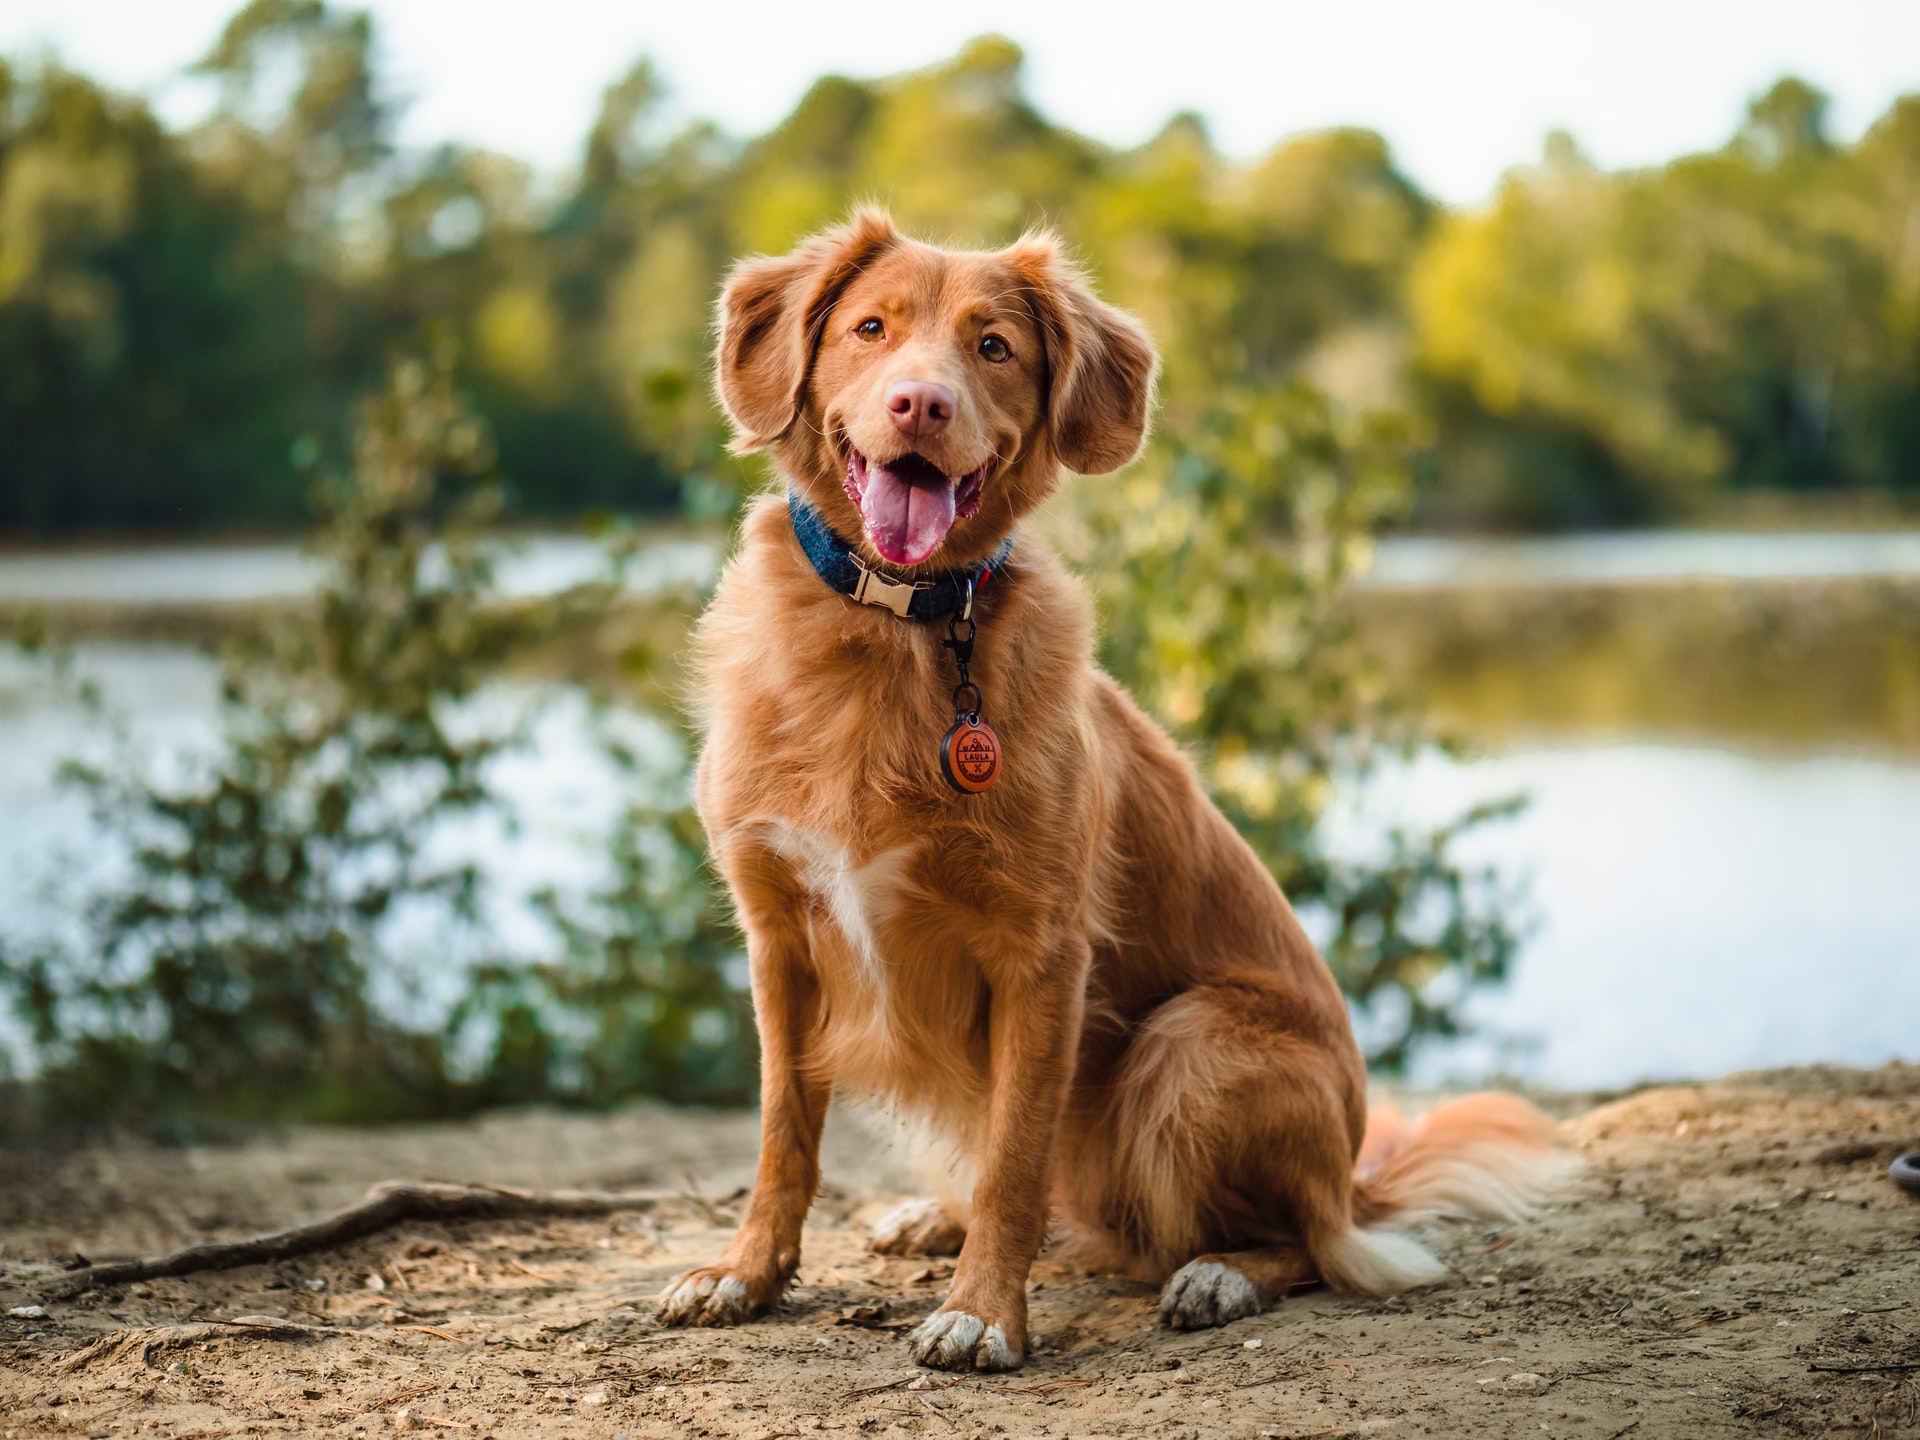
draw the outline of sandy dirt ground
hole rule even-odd
[[[1438,1226],[1429,1234],[1457,1274],[1452,1283],[1381,1303],[1311,1292],[1218,1331],[1175,1333],[1156,1326],[1152,1288],[1039,1262],[1030,1283],[1036,1355],[1016,1374],[950,1376],[911,1365],[902,1332],[939,1302],[951,1262],[870,1256],[864,1226],[914,1188],[901,1160],[854,1120],[835,1116],[799,1283],[774,1315],[740,1330],[663,1331],[650,1299],[678,1271],[716,1256],[739,1213],[756,1146],[753,1118],[638,1108],[600,1117],[515,1112],[460,1125],[364,1131],[309,1129],[186,1148],[136,1142],[0,1155],[0,1437],[289,1435],[706,1436],[761,1440],[834,1431],[876,1435],[1105,1437],[1622,1436],[1920,1436],[1920,1207],[1884,1178],[1892,1154],[1920,1146],[1920,1066],[1865,1073],[1819,1070],[1751,1075],[1562,1107],[1588,1166],[1563,1205],[1521,1226]],[[61,1266],[252,1233],[320,1216],[391,1176],[535,1186],[650,1187],[672,1194],[650,1209],[599,1220],[415,1223],[310,1259],[53,1299]],[[294,1320],[297,1332],[226,1323],[243,1317]]]

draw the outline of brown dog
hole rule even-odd
[[[1006,541],[1067,471],[1104,474],[1136,456],[1147,428],[1157,358],[1139,325],[1097,300],[1048,239],[1029,237],[998,253],[948,253],[903,239],[882,214],[868,213],[782,257],[739,265],[721,300],[717,385],[743,450],[772,449],[795,496],[758,500],[699,632],[705,705],[698,805],[746,933],[762,1055],[762,1157],[747,1217],[720,1261],[675,1280],[661,1299],[668,1323],[736,1324],[770,1308],[796,1272],[829,1095],[835,1086],[894,1110],[942,1141],[973,1178],[970,1202],[922,1203],[882,1223],[881,1248],[960,1251],[950,1296],[911,1338],[917,1359],[944,1368],[1010,1369],[1026,1354],[1026,1277],[1053,1212],[1106,1263],[1166,1281],[1160,1315],[1175,1327],[1225,1324],[1317,1279],[1357,1293],[1389,1293],[1445,1274],[1424,1248],[1378,1223],[1450,1210],[1509,1215],[1540,1193],[1552,1126],[1517,1099],[1484,1095],[1443,1107],[1410,1131],[1393,1116],[1367,1130],[1364,1070],[1339,990],[1267,871],[1206,797],[1181,753],[1095,665],[1086,594],[1043,547]],[[989,788],[969,794],[944,778],[938,752],[960,708],[949,629],[968,606],[979,633],[971,674],[1005,753]]]

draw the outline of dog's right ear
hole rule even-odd
[[[743,454],[774,444],[786,434],[799,414],[811,365],[827,315],[847,285],[876,258],[901,240],[886,212],[868,209],[857,212],[849,225],[812,236],[782,258],[759,257],[740,262],[731,273],[720,300],[716,382],[721,402],[737,429],[732,451]]]

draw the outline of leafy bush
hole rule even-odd
[[[1315,390],[1296,387],[1233,396],[1192,424],[1157,441],[1144,463],[1118,480],[1081,486],[1089,547],[1083,559],[1103,601],[1103,662],[1197,757],[1207,788],[1303,912],[1326,921],[1322,950],[1355,1007],[1372,1064],[1400,1069],[1418,1044],[1463,1032],[1459,1003],[1470,989],[1502,980],[1519,941],[1508,896],[1491,873],[1464,869],[1449,857],[1457,837],[1514,809],[1515,801],[1479,808],[1432,832],[1391,831],[1378,857],[1343,857],[1328,853],[1325,822],[1336,790],[1357,786],[1388,756],[1406,757],[1440,740],[1383,689],[1342,600],[1345,587],[1366,566],[1375,534],[1410,506],[1412,436],[1396,418],[1345,416]]]
[[[541,969],[496,953],[481,918],[481,872],[435,843],[451,822],[502,809],[488,767],[520,734],[474,723],[474,700],[513,663],[602,618],[615,592],[610,582],[580,587],[540,604],[503,605],[493,589],[501,489],[486,431],[455,393],[445,359],[397,366],[386,389],[363,404],[350,476],[321,486],[315,551],[326,571],[314,608],[236,645],[225,658],[223,744],[204,775],[182,786],[159,785],[131,762],[72,768],[103,830],[131,846],[131,877],[95,901],[81,953],[0,957],[0,977],[30,1021],[41,1097],[56,1115],[335,1117],[440,1113],[507,1098],[603,1097],[642,1088],[694,1098],[738,1099],[746,1093],[738,1054],[743,1004],[723,976],[724,950],[691,814],[635,812],[623,824],[618,855],[622,882],[590,925],[548,901],[567,938],[568,965]],[[574,1065],[550,1032],[589,1030],[608,1038],[648,1004],[661,1014],[616,1048]],[[449,981],[474,987],[438,1027],[408,1021],[426,987]],[[433,938],[430,955],[403,957],[395,925],[409,918]],[[456,1063],[481,1005],[491,1006],[482,1060]]]

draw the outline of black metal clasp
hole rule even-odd
[[[971,660],[977,626],[973,620],[955,614],[949,620],[949,637],[942,645],[953,652],[956,663],[964,679]],[[958,628],[963,622],[968,628],[963,638]]]
[[[949,638],[941,643],[953,652],[960,681],[953,693],[956,720],[966,719],[977,723],[984,700],[979,689],[970,679],[970,666],[977,626],[970,614],[971,609],[972,587],[969,581],[967,609],[953,615],[949,621]],[[962,624],[967,627],[963,636],[960,630]]]

